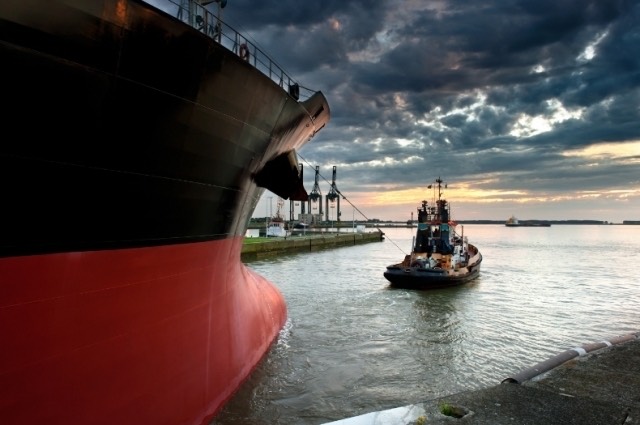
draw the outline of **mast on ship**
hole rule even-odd
[[[442,199],[442,186],[443,180],[439,177],[435,180],[438,185],[438,198],[436,201],[438,216],[436,225],[436,229],[438,232],[439,240],[436,241],[436,249],[443,254],[448,254],[453,253],[453,248],[450,244],[450,236],[451,232],[450,225],[450,214],[448,202],[444,199]],[[446,188],[447,184],[445,183],[444,187]]]
[[[283,222],[284,218],[282,213],[282,209],[284,205],[284,201],[280,196],[277,201],[277,206],[276,213],[273,218],[273,221],[278,222]]]
[[[448,202],[442,198],[443,193],[443,181],[439,176],[435,182],[437,186],[429,185],[428,189],[434,188],[434,206],[429,206],[427,201],[423,200],[418,210],[418,226],[414,248],[414,252],[425,252],[429,254],[436,252],[447,254],[453,252],[453,248],[450,243],[450,214]],[[435,196],[435,191],[437,191],[437,199]],[[444,188],[448,188],[446,182]]]

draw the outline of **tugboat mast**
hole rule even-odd
[[[422,201],[421,205],[418,209],[418,230],[414,245],[413,252],[426,252],[430,254],[435,251],[446,254],[453,253],[453,248],[449,242],[449,236],[453,230],[450,225],[450,207],[447,200],[443,199],[443,186],[447,189],[447,184],[439,177],[434,181],[437,185],[437,197],[429,207],[428,201]],[[434,187],[429,184],[428,188]]]
[[[443,181],[439,176],[436,180],[437,185],[438,183],[437,189],[438,187],[438,200],[440,200],[442,196],[442,185]]]

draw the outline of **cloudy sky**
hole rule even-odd
[[[347,198],[341,201],[342,220],[351,220],[356,206],[355,217],[408,220],[423,199],[430,200],[433,194],[427,187],[439,176],[449,184],[445,194],[457,219],[506,219],[513,214],[522,219],[590,219],[617,222],[640,219],[640,0],[335,0],[313,1],[285,0],[228,0],[222,19],[249,36],[303,86],[324,92],[331,107],[331,123],[299,152],[308,191],[313,188],[315,167],[320,166],[320,188],[323,195],[329,193],[333,166],[337,167],[336,187]],[[253,216],[264,217],[269,197],[275,208],[275,195],[266,193]]]

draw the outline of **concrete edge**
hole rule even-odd
[[[562,352],[557,355],[535,365],[503,380],[501,383],[510,383],[521,384],[551,370],[560,365],[578,356],[583,356],[598,350],[611,346],[616,345],[636,339],[640,339],[640,332],[636,332],[630,334],[614,337],[609,340],[605,340],[598,342],[583,345],[579,347],[575,347]]]

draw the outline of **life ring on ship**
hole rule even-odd
[[[248,61],[249,59],[249,50],[247,45],[245,44],[247,43],[242,43],[240,46],[239,51],[239,55],[243,60]]]

